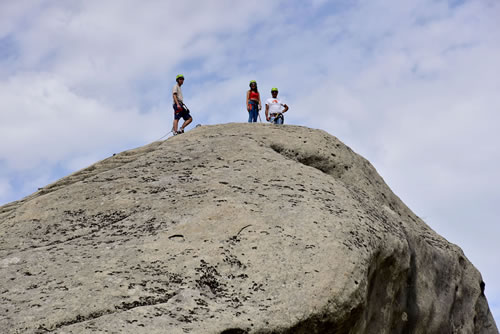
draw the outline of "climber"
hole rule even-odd
[[[255,80],[251,80],[249,84],[250,88],[247,92],[246,101],[247,109],[249,113],[248,123],[249,122],[257,122],[257,118],[259,115],[259,110],[261,110],[261,102],[260,95],[257,88],[257,84]]]
[[[192,118],[187,108],[183,102],[183,97],[181,87],[184,82],[184,75],[180,74],[176,76],[176,83],[173,88],[173,100],[174,118],[172,131],[174,135],[184,133],[184,128],[192,122]],[[181,116],[184,120],[184,122],[178,131],[178,123]]]
[[[278,94],[278,88],[272,88],[271,90],[272,98],[268,98],[266,101],[266,108],[265,112],[266,116],[266,120],[274,124],[284,124],[284,118],[283,114],[290,108],[285,104],[284,104],[277,98]]]

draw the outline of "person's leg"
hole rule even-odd
[[[278,118],[279,120],[278,114],[274,113],[272,114],[271,115],[270,120],[271,124],[278,124]]]
[[[173,128],[172,129],[173,133],[176,134],[178,129],[178,122],[180,118],[178,114],[176,113],[177,109],[176,104],[173,104],[174,114]]]
[[[281,116],[276,117],[276,124],[283,124],[284,120],[284,119],[283,115],[279,115]]]
[[[180,130],[183,132],[186,127],[192,122],[192,117],[189,117],[187,120],[186,119],[182,125]]]
[[[249,110],[248,108],[248,122],[251,123],[253,118],[252,114],[253,116],[254,104],[250,101],[249,100],[248,106]]]
[[[253,122],[257,122],[258,112],[258,106],[257,104],[253,104]]]
[[[250,108],[251,106],[249,113],[249,117],[248,122],[255,122],[254,119],[255,119],[255,115],[256,105],[254,103],[250,102]]]

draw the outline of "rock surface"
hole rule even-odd
[[[486,300],[481,276],[459,248],[438,235],[413,213],[395,196],[370,164],[334,137],[322,131],[294,126],[274,126],[258,124],[228,124],[198,127],[182,135],[113,156],[46,187],[20,201],[0,207],[0,328],[2,333],[215,333],[220,334],[257,333],[498,333]]]

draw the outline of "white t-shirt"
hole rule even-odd
[[[177,98],[179,102],[181,102],[183,101],[183,97],[181,88],[178,83],[176,83],[173,88],[173,94],[177,93]],[[175,104],[175,99],[174,102]]]
[[[269,107],[269,112],[270,114],[277,113],[281,112],[283,106],[285,105],[277,98],[268,98],[266,101],[266,105],[270,106]]]

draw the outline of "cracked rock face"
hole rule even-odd
[[[369,163],[332,136],[322,131],[294,126],[274,126],[258,124],[228,124],[201,127],[170,139],[116,155],[49,185],[23,200],[0,207],[0,328],[2,333],[212,333],[216,334],[273,333],[498,333],[484,294],[484,284],[479,273],[458,248],[434,232],[396,197]]]

